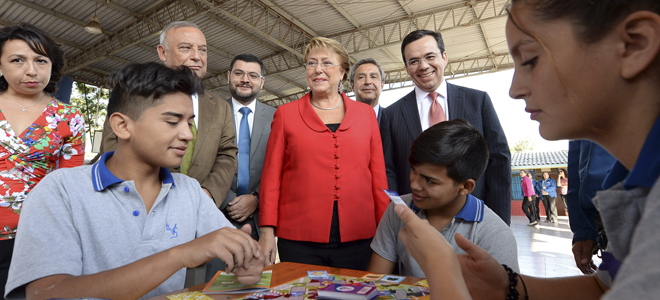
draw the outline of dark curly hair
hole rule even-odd
[[[57,90],[57,84],[62,76],[62,70],[65,64],[64,57],[64,53],[57,43],[44,32],[31,24],[23,23],[0,29],[0,54],[1,56],[6,42],[12,40],[24,40],[34,52],[47,57],[51,60],[52,66],[50,80],[44,90],[47,93],[54,94]],[[4,77],[0,77],[0,91],[6,91],[8,87],[8,83]]]

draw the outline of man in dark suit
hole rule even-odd
[[[258,214],[260,181],[265,159],[267,145],[274,114],[276,109],[260,102],[256,99],[265,82],[263,62],[256,56],[249,54],[240,54],[233,58],[227,75],[229,88],[232,98],[227,100],[233,114],[233,121],[237,135],[236,143],[239,149],[238,160],[238,170],[233,179],[229,192],[219,208],[233,225],[240,229],[248,223],[251,227],[251,235],[255,240],[259,240]],[[224,270],[224,263],[218,259],[213,259],[207,269],[206,281],[210,281],[218,270]]]
[[[383,108],[379,105],[379,97],[384,86],[384,71],[376,60],[372,58],[367,58],[359,61],[354,64],[351,70],[349,78],[353,92],[355,93],[356,101],[366,103],[374,108],[379,124],[380,125],[382,118],[382,112]]]
[[[477,180],[473,195],[480,199],[509,225],[512,196],[510,154],[507,141],[489,96],[485,92],[449,84],[442,77],[448,59],[440,33],[427,30],[416,30],[407,35],[402,42],[401,50],[407,72],[415,84],[413,91],[384,110],[382,120],[380,124],[389,188],[395,190],[401,194],[411,193],[409,177],[411,170],[408,160],[412,143],[421,132],[440,121],[463,118],[473,125],[483,134],[489,149],[489,160],[487,169],[483,176]]]
[[[175,168],[171,171],[184,173],[198,181],[207,195],[213,199],[218,207],[224,201],[237,168],[237,147],[234,142],[236,136],[232,120],[231,109],[225,100],[211,92],[205,90],[203,94],[193,95],[193,105],[195,116],[195,138],[189,145],[189,150],[187,162],[185,156],[181,168]],[[195,24],[187,21],[176,21],[165,26],[160,37],[160,44],[157,49],[160,58],[168,67],[187,66],[191,69],[201,78],[205,75],[207,68],[207,49],[205,36]],[[117,140],[107,120],[104,125],[102,147],[101,152],[115,151]]]

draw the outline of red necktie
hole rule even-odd
[[[428,94],[430,95],[429,96],[432,100],[432,104],[429,113],[429,126],[432,126],[436,124],[441,122],[446,121],[446,117],[444,111],[442,107],[437,100],[437,98],[439,94],[436,92],[432,92]]]

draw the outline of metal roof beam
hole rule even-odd
[[[225,26],[239,33],[257,43],[269,49],[269,50],[277,52],[282,50],[280,48],[271,45],[262,39],[261,39],[237,26],[225,20],[210,12],[206,13],[206,15],[213,20],[224,25]]]
[[[479,22],[479,26],[485,43],[489,53],[492,55],[493,51],[486,33],[485,27],[483,22]],[[475,5],[471,4],[470,5],[473,14],[476,19],[481,19],[482,16],[490,4],[493,3],[493,0],[489,0],[485,5],[481,13],[478,13],[475,7]],[[495,66],[497,69],[497,65],[495,61],[494,60]],[[495,7],[493,4],[493,8],[495,11]],[[497,13],[496,10],[495,13]]]
[[[407,34],[417,29],[426,29],[441,32],[456,28],[471,26],[490,20],[506,17],[507,13],[502,7],[498,10],[494,1],[493,4],[495,15],[487,18],[479,18],[472,13],[467,14],[472,9],[468,2],[454,5],[440,9],[413,15],[387,22],[364,27],[328,36],[342,43],[350,54],[359,53],[367,50],[380,49],[392,45],[399,45]],[[474,0],[474,3],[480,3],[489,1],[491,0]]]
[[[134,12],[122,6],[118,5],[114,3],[109,0],[93,0],[96,2],[100,4],[108,7],[115,10],[127,15],[131,16],[135,18],[139,18],[143,16]]]
[[[199,0],[203,3],[206,4],[211,11],[218,13],[248,29],[258,36],[286,50],[299,57],[303,57],[302,50],[306,42],[311,38],[310,34],[305,32],[271,8],[253,0],[247,1],[245,5],[239,6],[237,2],[231,2],[215,5],[207,0]]]
[[[35,3],[22,0],[8,0],[21,5],[22,5],[40,12],[57,18],[80,26],[85,27],[87,22],[79,20],[62,13],[53,10]],[[106,35],[112,35],[115,33],[107,30],[103,30],[102,33]]]
[[[86,46],[67,40],[60,38],[56,36],[51,36],[52,39],[57,43],[71,47],[81,51],[85,49],[87,47]],[[14,23],[0,18],[0,25],[5,26],[12,26],[17,25]]]
[[[328,3],[357,28],[361,28],[363,26],[354,18],[345,10],[334,0],[326,0]],[[400,59],[397,59],[389,49],[383,48],[382,50],[392,61],[396,63]],[[376,43],[373,36],[367,31],[367,37],[371,42]],[[355,62],[355,59],[351,58],[351,62]],[[400,63],[401,65],[404,63]]]
[[[255,0],[255,1],[260,3],[263,5],[272,9],[297,26],[302,30],[312,36],[316,37],[320,35],[307,26],[295,18],[279,7],[269,0]]]
[[[71,72],[99,61],[108,55],[113,55],[129,47],[139,43],[149,38],[160,34],[162,27],[171,22],[179,20],[186,20],[201,14],[207,10],[203,7],[198,5],[193,10],[187,5],[180,1],[176,1],[162,7],[158,10],[138,19],[118,32],[94,44],[90,48],[75,56],[68,60],[68,64],[69,68],[66,72]]]

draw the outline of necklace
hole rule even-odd
[[[35,102],[32,104],[28,106],[23,106],[16,101],[11,98],[5,93],[3,91],[3,95],[5,96],[16,104],[21,107],[21,111],[24,112],[26,112],[26,109],[35,105],[42,101],[46,98],[47,94],[43,95],[45,96],[40,99],[40,100]]]
[[[323,110],[332,110],[338,108],[342,103],[341,99],[340,102],[335,106],[330,108],[326,108],[320,107],[313,103],[313,100],[312,102],[310,98],[310,103],[316,108]]]

